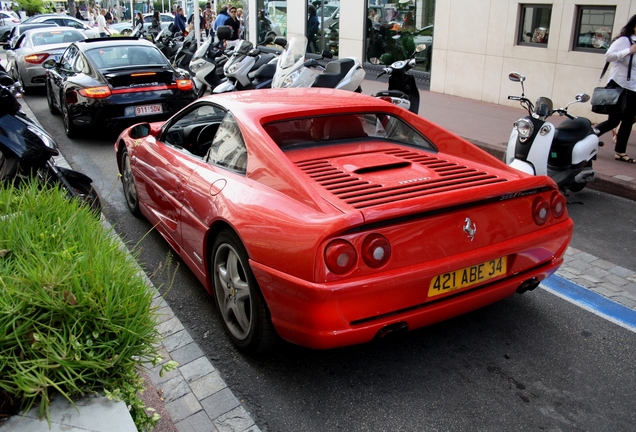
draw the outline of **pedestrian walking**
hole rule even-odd
[[[316,8],[312,5],[308,5],[308,14],[307,31],[306,29],[308,42],[307,49],[307,53],[317,53],[319,49],[318,50],[317,38],[317,34],[319,30],[319,21],[317,15]]]
[[[226,21],[229,19],[228,6],[226,5],[222,5],[219,13],[214,23],[213,28],[215,33],[219,26],[223,26],[226,25]]]
[[[209,1],[206,5],[205,10],[203,14],[204,22],[204,27],[206,32],[206,36],[209,36],[211,32],[212,34],[213,32],[213,27],[216,16],[215,12],[212,9],[211,3]]]
[[[236,16],[237,11],[237,7],[232,7],[229,11],[230,15],[228,19],[227,18],[224,25],[229,26],[233,29],[232,36],[228,40],[238,40],[240,33],[240,22]]]
[[[177,32],[180,32],[185,33],[186,29],[186,20],[183,9],[180,5],[179,7],[178,5],[177,12],[174,19],[174,23],[177,29]]]
[[[608,86],[621,87],[626,90],[626,102],[625,109],[621,112],[609,115],[607,120],[597,125],[595,131],[599,136],[619,126],[615,142],[615,160],[630,163],[636,163],[634,159],[626,154],[626,149],[636,115],[636,62],[633,57],[636,52],[636,15],[634,15],[621,30],[619,35],[611,44],[605,55],[605,61],[611,63],[610,73],[608,80]]]
[[[108,25],[105,17],[107,13],[106,9],[101,9],[99,14],[98,15],[97,20],[97,24],[98,30],[100,37],[109,37],[111,34],[110,30],[108,29]]]

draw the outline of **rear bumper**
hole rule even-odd
[[[177,92],[166,94],[162,94],[138,96],[133,94],[112,96],[105,100],[81,100],[69,107],[75,125],[79,127],[87,127],[95,125],[105,126],[109,128],[124,128],[137,123],[162,121],[167,119],[196,99],[196,94],[194,90],[189,92]],[[162,108],[162,114],[138,116],[134,115],[134,106],[161,104]]]
[[[554,273],[563,262],[563,256],[571,237],[572,223],[570,220],[542,232],[542,242],[528,236],[492,246],[471,256],[458,256],[437,262],[424,262],[414,268],[376,274],[372,277],[321,284],[305,281],[254,262],[251,266],[268,305],[274,327],[282,338],[293,343],[315,349],[326,349],[369,342],[386,329],[399,328],[418,329],[483,307],[503,299],[513,294],[526,282],[534,278],[540,282]],[[506,275],[463,290],[429,298],[427,292],[431,281],[435,276],[445,272],[450,260],[457,269],[505,254],[510,262],[524,262],[524,270],[516,271],[516,265],[511,265]]]

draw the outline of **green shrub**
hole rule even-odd
[[[103,391],[108,395],[122,398],[130,408],[139,429],[151,428],[159,418],[147,416],[137,394],[144,386],[137,369],[143,362],[159,362],[157,347],[159,335],[156,329],[155,309],[151,304],[153,293],[129,255],[89,208],[68,200],[63,192],[56,189],[41,189],[33,185],[17,189],[0,187],[0,393],[19,401],[21,409],[30,409],[35,403],[39,403],[40,416],[49,418],[49,401],[55,391],[71,401],[78,396]]]

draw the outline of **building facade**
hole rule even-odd
[[[508,101],[508,94],[520,94],[519,84],[508,81],[509,72],[516,71],[526,75],[525,90],[529,97],[547,96],[558,106],[563,106],[581,92],[591,94],[598,83],[600,73],[605,63],[604,54],[612,40],[636,11],[636,0],[563,0],[557,1],[467,0],[341,0],[326,2],[320,18],[324,24],[328,5],[337,6],[338,14],[334,16],[327,14],[331,20],[330,25],[338,21],[336,51],[339,57],[355,56],[369,63],[378,63],[378,57],[370,51],[369,18],[379,12],[387,15],[381,28],[393,30],[392,36],[411,32],[417,41],[426,43],[430,59],[424,72],[430,72],[430,90],[437,92],[503,105],[516,106],[516,102]],[[276,3],[279,11],[285,11],[285,36],[306,35],[308,10],[312,1],[296,0]],[[268,0],[248,0],[250,15],[248,22],[250,35],[258,35],[256,12],[267,8]],[[589,104],[578,104],[571,107],[571,113],[589,116],[594,122],[606,118],[591,113]],[[416,34],[426,26],[430,34]],[[321,34],[329,33],[333,39],[333,30],[321,30]],[[320,2],[314,2],[320,11]]]

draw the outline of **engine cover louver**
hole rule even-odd
[[[502,182],[507,180],[493,174],[457,163],[436,155],[414,150],[399,148],[373,153],[350,154],[344,157],[314,159],[295,162],[297,166],[312,179],[335,196],[356,209],[360,209],[432,194]],[[375,163],[364,163],[365,158],[370,161]]]

